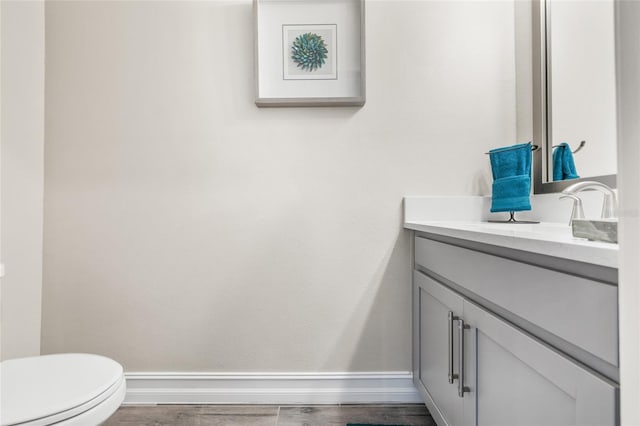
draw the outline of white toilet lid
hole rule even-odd
[[[86,354],[57,354],[3,361],[0,365],[0,424],[4,426],[18,424],[53,416],[85,404],[84,411],[92,408],[90,401],[95,400],[95,406],[104,399],[96,398],[123,379],[123,368],[119,363],[102,356]]]

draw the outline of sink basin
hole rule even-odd
[[[613,243],[618,243],[618,221],[610,219],[607,220],[603,219],[597,220],[574,219],[572,223],[572,233],[574,237],[581,238],[585,238],[592,241],[597,241]]]

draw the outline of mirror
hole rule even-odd
[[[567,186],[581,180],[596,180],[615,188],[617,168],[616,147],[617,134],[616,129],[614,0],[583,1],[567,0],[535,0],[533,14],[534,144],[541,147],[534,155],[534,193],[558,192]]]

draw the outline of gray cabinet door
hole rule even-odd
[[[465,331],[465,384],[470,390],[464,397],[465,425],[495,426],[542,425],[582,426],[593,425],[601,426],[617,424],[616,411],[618,388],[614,383],[600,377],[562,355],[555,350],[476,305],[465,300],[463,317],[468,327]]]
[[[414,382],[425,401],[433,417],[439,425],[459,426],[463,425],[463,414],[462,399],[457,396],[457,379],[453,384],[449,383],[449,365],[451,361],[457,374],[458,361],[457,332],[456,322],[454,320],[454,349],[449,344],[449,313],[456,317],[462,316],[463,304],[463,299],[457,294],[418,271],[414,271],[413,288],[413,366]],[[451,353],[456,356],[450,360]]]

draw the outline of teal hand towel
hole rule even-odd
[[[494,180],[502,178],[523,175],[530,175],[531,167],[531,143],[523,143],[510,146],[493,149],[489,151],[492,172]]]
[[[553,153],[553,180],[558,181],[570,179],[575,179],[579,178],[576,169],[572,151],[569,145],[564,142],[554,148]]]
[[[530,176],[524,175],[501,178],[494,181],[492,185],[492,197],[491,212],[505,212],[531,210],[530,199],[531,181]]]
[[[531,162],[532,158],[531,143],[524,143],[506,147],[494,149],[489,152],[494,181],[492,185],[492,197],[491,212],[498,212],[531,210],[530,200],[531,180]]]

